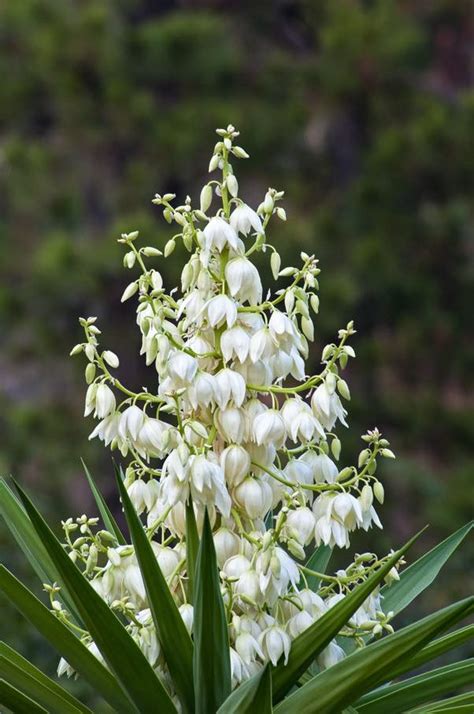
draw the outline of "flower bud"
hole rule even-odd
[[[212,185],[206,184],[203,188],[200,195],[200,210],[204,213],[206,213],[212,202],[213,191],[212,190]]]

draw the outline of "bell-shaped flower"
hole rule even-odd
[[[331,484],[335,483],[338,475],[339,471],[336,465],[326,453],[317,453],[309,449],[300,459],[303,460],[310,466],[313,476],[313,482],[318,483],[325,482]]]
[[[128,439],[133,442],[137,440],[140,431],[144,423],[145,417],[145,412],[137,406],[133,404],[125,409],[122,413],[121,416],[118,429],[119,435],[122,439]]]
[[[216,552],[216,556],[219,567],[222,567],[229,558],[238,554],[240,549],[241,541],[237,534],[225,527],[220,527],[213,535],[214,544]]]
[[[306,507],[301,507],[293,510],[289,510],[284,526],[283,532],[287,537],[294,538],[303,546],[308,545],[314,537],[315,522],[315,518],[311,510]]]
[[[341,661],[345,656],[345,652],[336,642],[332,641],[321,653],[317,658],[318,665],[323,669],[327,669]]]
[[[205,248],[208,251],[215,249],[220,252],[226,247],[230,247],[237,251],[238,245],[238,237],[234,228],[221,217],[217,216],[210,219],[203,232]]]
[[[234,327],[224,331],[221,336],[221,349],[225,362],[228,362],[235,357],[242,363],[247,359],[249,353],[250,343],[250,338],[247,332],[240,325],[234,325]]]
[[[196,374],[198,367],[198,363],[195,358],[183,351],[176,350],[170,354],[168,365],[168,372],[176,387],[184,387],[192,383]]]
[[[244,441],[246,435],[247,419],[244,409],[231,406],[222,409],[218,409],[215,414],[215,422],[219,432],[225,441],[238,444]]]
[[[258,642],[250,633],[242,632],[244,633],[239,634],[235,642],[235,649],[245,664],[249,664],[259,657],[263,660],[264,659],[264,655]]]
[[[220,456],[220,463],[223,470],[226,482],[232,488],[242,482],[249,473],[251,464],[250,456],[247,450],[243,446],[236,444],[231,444],[223,450]]]
[[[116,400],[113,391],[106,384],[102,382],[97,387],[95,395],[95,410],[94,415],[100,419],[102,419],[110,415],[116,408]]]
[[[245,512],[249,519],[264,518],[270,509],[272,502],[272,492],[270,486],[264,480],[248,477],[235,488],[234,493],[234,498],[236,502]]]
[[[279,411],[273,409],[269,409],[256,417],[253,422],[253,437],[257,444],[262,444],[269,441],[279,448],[283,445],[286,439],[286,431],[283,419]]]
[[[256,305],[261,302],[262,296],[262,285],[258,271],[254,265],[245,257],[238,257],[229,261],[225,268],[225,276],[231,295],[242,302],[248,301],[250,305]]]
[[[350,493],[343,492],[338,494],[334,499],[332,503],[332,511],[334,515],[338,517],[345,527],[350,531],[362,525],[363,521],[362,509],[358,500]]]
[[[191,457],[191,465],[190,469],[192,494],[195,501],[205,504],[210,503],[215,503],[219,510],[225,517],[229,517],[231,506],[231,500],[226,488],[225,484],[223,471],[218,463],[216,456],[209,452],[206,456],[199,454]]]
[[[291,398],[286,400],[281,410],[281,414],[283,418],[287,432],[295,444],[299,440],[304,443],[312,440],[316,432],[320,437],[324,438],[325,434],[323,429],[313,414],[308,404],[299,398]]]
[[[256,212],[246,204],[241,204],[235,208],[230,217],[230,224],[236,232],[239,232],[247,236],[252,228],[259,235],[263,233],[263,226],[260,218]]]
[[[190,387],[189,386],[186,393],[189,401],[193,409],[208,407],[215,398],[215,389],[216,385],[214,375],[206,372],[199,372]]]
[[[241,407],[245,398],[246,389],[246,385],[243,378],[239,373],[228,368],[219,371],[215,377],[215,401],[221,409],[226,407],[231,399],[236,407]]]
[[[221,294],[210,299],[207,303],[205,307],[206,308],[208,321],[211,327],[218,327],[224,324],[229,328],[233,326],[237,318],[237,306],[234,300],[225,295]]]
[[[338,419],[344,426],[347,426],[345,419],[347,412],[343,407],[341,401],[336,393],[328,388],[327,383],[323,382],[315,391],[311,400],[311,404],[315,415],[326,431],[331,431]]]
[[[271,661],[274,666],[276,666],[281,656],[284,656],[283,664],[287,664],[291,646],[291,640],[288,634],[280,627],[276,626],[272,626],[261,633],[259,640],[259,642],[266,658]]]

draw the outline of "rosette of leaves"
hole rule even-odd
[[[65,624],[4,566],[0,566],[0,589],[7,599],[78,673],[107,711],[130,713],[144,712],[218,714],[267,714],[359,712],[363,714],[421,712],[469,712],[474,710],[474,693],[464,693],[474,677],[474,660],[466,659],[413,676],[404,676],[473,638],[474,625],[457,626],[474,611],[474,598],[466,598],[348,654],[342,661],[323,671],[317,671],[315,659],[411,546],[414,538],[392,555],[378,570],[294,640],[288,663],[269,666],[231,692],[228,634],[211,529],[207,517],[199,539],[192,508],[188,508],[187,560],[192,578],[192,595],[196,621],[192,638],[188,633],[154,555],[142,523],[130,501],[119,473],[117,481],[129,532],[122,533],[89,473],[88,476],[105,528],[118,543],[132,542],[138,559],[156,629],[178,700],[173,702],[164,685],[125,628],[119,616],[98,595],[74,563],[25,492],[18,486],[18,497],[5,480],[0,483],[0,510],[6,523],[42,583],[58,583],[57,609],[64,605],[73,616],[78,635]],[[92,711],[58,682],[49,677],[7,644],[0,644],[0,704],[11,712],[69,714]],[[467,524],[401,572],[400,579],[382,590],[386,607],[398,614],[434,581],[440,570],[471,529],[472,524]],[[310,557],[312,568],[324,570],[331,554],[322,545]],[[105,665],[82,643],[79,633],[84,629],[90,632],[103,658]]]

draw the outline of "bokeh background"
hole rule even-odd
[[[474,21],[471,2],[462,0],[264,0],[260,2],[143,0],[23,0],[0,4],[0,473],[12,473],[31,490],[52,520],[93,510],[79,463],[82,456],[113,501],[114,491],[110,454],[87,439],[92,424],[83,420],[83,361],[68,359],[69,350],[81,337],[77,316],[98,314],[106,345],[120,354],[123,378],[135,387],[150,381],[139,357],[132,308],[118,303],[129,275],[121,268],[122,249],[115,241],[121,232],[139,229],[146,244],[163,245],[170,232],[150,200],[155,192],[171,191],[197,199],[214,141],[215,127],[235,124],[252,159],[238,164],[242,196],[257,205],[269,185],[286,191],[287,224],[275,225],[271,238],[291,265],[302,250],[318,254],[322,271],[314,366],[322,346],[352,317],[359,332],[353,342],[359,358],[348,369],[353,399],[344,455],[349,461],[360,447],[359,434],[378,424],[400,458],[383,466],[387,500],[382,510],[385,532],[372,534],[367,543],[382,552],[430,522],[431,527],[418,548],[424,550],[472,517],[473,425],[472,375],[473,249]],[[446,576],[417,607],[425,613],[470,590],[468,545],[449,565]],[[50,655],[10,612],[2,618],[2,636],[53,664]],[[21,575],[27,571],[4,527],[0,525],[1,556]],[[169,286],[176,284],[179,252],[162,269]]]

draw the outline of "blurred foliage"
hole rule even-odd
[[[82,455],[103,485],[113,491],[109,456],[99,444],[86,441],[92,425],[81,418],[84,389],[80,362],[67,359],[69,349],[81,336],[77,316],[97,313],[107,346],[121,354],[123,376],[135,387],[150,379],[136,356],[138,345],[132,310],[118,305],[127,276],[120,270],[121,252],[115,240],[121,232],[139,228],[148,243],[163,244],[170,232],[149,201],[156,190],[196,195],[206,174],[214,128],[231,122],[239,128],[252,160],[238,164],[241,193],[248,202],[258,203],[269,184],[285,190],[289,224],[275,226],[272,238],[290,264],[297,262],[300,249],[317,253],[322,265],[321,306],[316,353],[351,318],[356,319],[358,359],[350,369],[353,400],[347,460],[356,452],[359,434],[378,424],[402,458],[386,470],[386,532],[377,537],[382,551],[429,521],[435,525],[424,544],[440,538],[470,517],[473,424],[471,331],[473,260],[473,137],[474,119],[472,5],[464,0],[405,0],[265,0],[261,2],[109,0],[24,0],[0,4],[0,335],[0,391],[1,472],[12,472],[40,495],[45,511],[56,518],[91,507],[78,460]],[[162,270],[169,285],[176,282],[179,258],[176,254]],[[2,545],[10,557],[10,541],[2,537]]]

